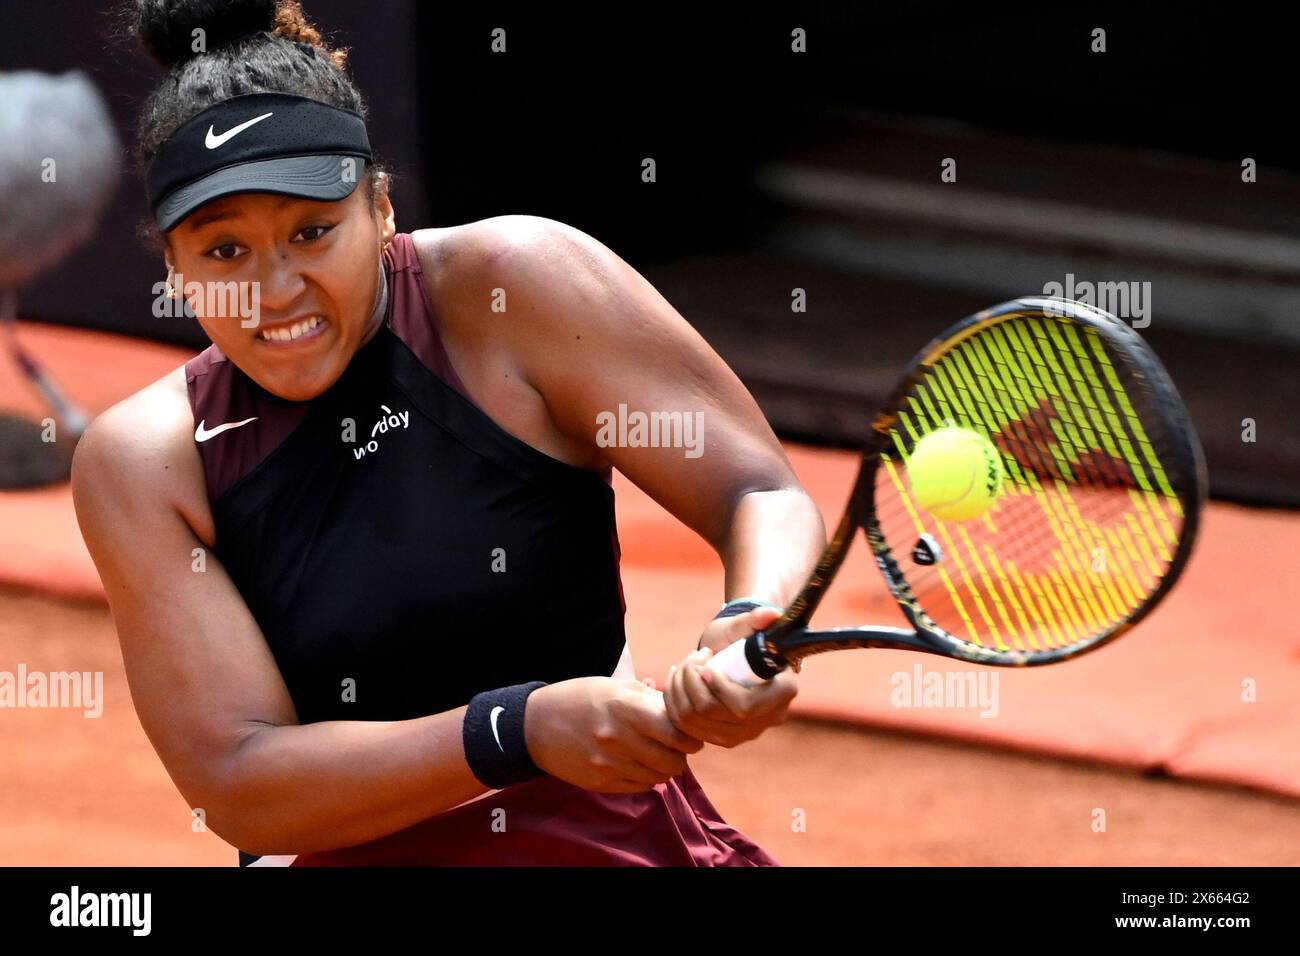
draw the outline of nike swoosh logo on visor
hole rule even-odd
[[[213,126],[210,126],[205,138],[205,144],[208,149],[216,149],[243,131],[255,124],[273,115],[272,111],[238,125],[219,135],[215,134]]]
[[[240,427],[258,419],[256,416],[237,422],[232,422],[219,425],[211,429],[206,429],[204,420],[200,422],[195,432],[195,438],[196,442],[204,442],[226,431]]]

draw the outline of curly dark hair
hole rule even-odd
[[[366,116],[365,100],[347,72],[347,49],[330,49],[319,30],[308,21],[299,0],[133,0],[122,11],[125,28],[139,37],[148,53],[169,72],[143,105],[137,131],[137,159],[146,165],[166,139],[192,117],[215,104],[235,96],[260,92],[296,94]],[[367,189],[373,202],[379,180],[386,172],[377,162],[368,164]],[[146,232],[156,239],[156,231],[146,226]]]

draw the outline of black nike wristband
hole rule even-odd
[[[544,773],[533,761],[526,748],[524,716],[527,698],[534,690],[547,685],[543,680],[481,692],[471,699],[464,718],[462,737],[466,760],[475,777],[487,787],[499,789],[540,776]]]
[[[770,606],[762,602],[758,602],[751,599],[735,599],[724,604],[713,619],[727,618],[745,613],[762,606]]]

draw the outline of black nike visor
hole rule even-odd
[[[164,143],[147,166],[146,184],[150,205],[159,229],[166,233],[202,206],[226,196],[248,192],[277,194],[332,202],[348,197],[366,174],[366,164],[374,159],[361,115],[304,97],[282,94],[257,93],[231,98],[208,108],[178,128]]]

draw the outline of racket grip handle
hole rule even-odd
[[[746,657],[746,646],[751,638],[741,640],[735,641],[708,659],[706,666],[736,682],[745,686],[759,686],[767,681],[755,673]]]
[[[736,682],[748,687],[759,686],[767,680],[755,674],[746,657],[746,646],[752,638],[736,641],[708,659],[706,666]],[[664,694],[662,690],[655,691],[662,703]]]
[[[767,679],[757,675],[749,663],[746,653],[746,647],[750,640],[756,640],[756,635],[745,639],[736,641],[708,659],[705,666],[744,686],[753,687],[765,683]],[[656,691],[662,701],[663,690]]]

